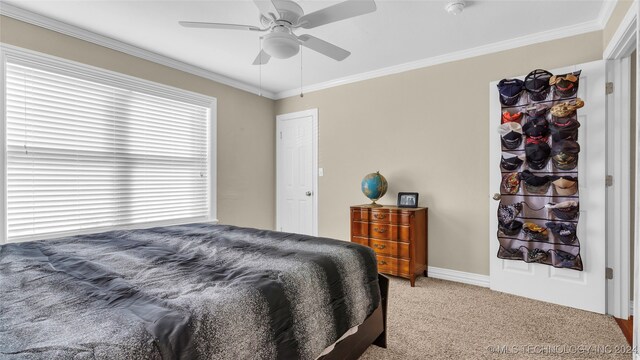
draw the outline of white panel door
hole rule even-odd
[[[584,266],[584,271],[556,268],[546,265],[515,260],[504,260],[497,257],[499,246],[497,238],[497,215],[498,201],[490,201],[490,289],[599,313],[606,313],[606,291],[605,268],[606,264],[605,221],[606,122],[605,101],[605,61],[597,61],[565,68],[549,70],[555,74],[562,74],[582,69],[578,96],[585,101],[585,106],[578,110],[578,119],[581,124],[578,141],[581,146],[578,167],[579,176],[580,214],[577,231],[577,235],[581,246],[580,252]],[[500,192],[500,166],[501,150],[500,137],[497,132],[501,111],[496,81],[490,84],[490,117],[489,121],[490,141],[490,196]]]
[[[317,115],[317,111],[306,111],[297,113],[281,115],[277,116],[277,198],[277,225],[279,231],[311,235],[316,235],[315,204],[316,195],[315,174],[315,127]]]

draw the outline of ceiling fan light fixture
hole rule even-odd
[[[445,7],[445,9],[449,14],[456,15],[460,14],[464,9],[466,5],[465,1],[463,0],[456,0],[449,2]]]
[[[284,32],[273,32],[264,36],[263,49],[265,52],[273,57],[281,59],[287,59],[299,53],[299,41],[294,35]]]

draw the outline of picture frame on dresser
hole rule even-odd
[[[418,203],[419,193],[415,192],[398,192],[397,206],[401,208],[416,208],[418,207]]]

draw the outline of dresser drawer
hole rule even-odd
[[[393,224],[410,225],[412,216],[414,216],[412,212],[401,212],[386,210],[372,210],[370,216],[369,221],[373,223],[386,223]]]
[[[391,257],[377,255],[378,272],[383,273],[406,275],[410,275],[410,264],[409,260],[402,259]]]
[[[352,236],[351,239],[352,242],[361,244],[362,245],[369,246],[369,241],[367,237]]]
[[[352,221],[361,221],[368,222],[369,220],[369,211],[366,209],[351,209],[351,217]]]
[[[351,230],[351,234],[352,236],[356,236],[367,237],[369,233],[369,228],[370,224],[367,222],[353,221],[352,223]]]
[[[397,224],[406,225],[410,225],[412,217],[415,216],[413,212],[405,212],[402,211],[395,213],[393,218],[392,219],[392,223]]]
[[[410,227],[406,226],[402,226],[387,224],[383,224],[371,223],[369,227],[369,235],[372,239],[387,240],[407,242],[411,241],[410,240]]]
[[[380,223],[389,223],[391,220],[391,212],[387,209],[372,209],[371,212],[370,220],[371,222]]]
[[[398,242],[390,241],[377,240],[371,239],[369,246],[374,249],[377,254],[384,255],[389,255],[394,257],[403,258],[409,259],[410,256],[409,243]]]

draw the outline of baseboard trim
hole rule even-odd
[[[490,285],[489,276],[473,273],[465,272],[454,270],[448,269],[429,266],[428,269],[428,276],[432,278],[451,281],[483,287],[489,287]]]

